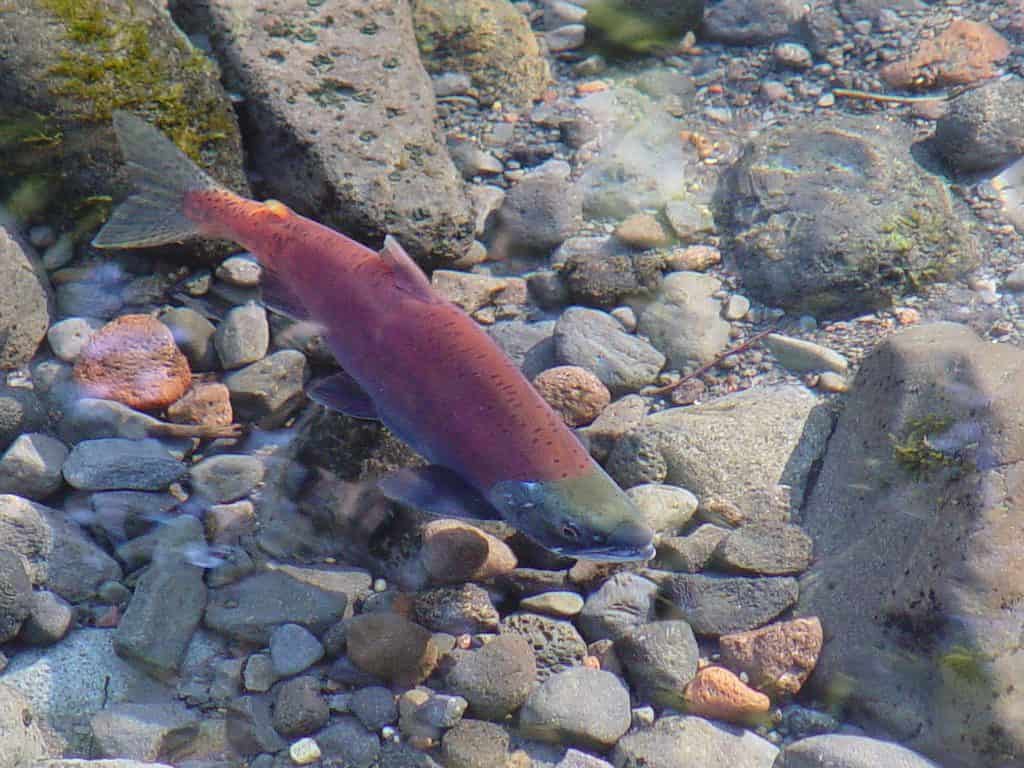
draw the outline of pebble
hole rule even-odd
[[[686,620],[697,634],[714,636],[751,629],[766,623],[793,605],[798,597],[798,582],[792,577],[773,577],[749,578],[699,574],[670,574],[662,584],[664,595],[678,610],[682,619]]]
[[[326,758],[325,762],[329,765],[336,762],[343,766],[357,768],[369,768],[377,764],[381,745],[379,737],[373,733],[368,733],[354,716],[341,716],[333,719],[331,724],[317,734],[316,738]]]
[[[268,653],[255,653],[250,655],[245,664],[243,675],[243,679],[246,690],[257,692],[267,692],[279,678],[274,669],[273,661]]]
[[[441,519],[429,522],[422,530],[421,560],[432,581],[439,584],[486,580],[512,571],[517,563],[515,556],[506,544],[499,539],[465,522],[458,520]]]
[[[494,768],[507,765],[510,737],[508,731],[500,725],[480,720],[463,719],[444,735],[441,745],[441,752],[446,768]]]
[[[661,248],[669,244],[669,237],[662,226],[655,217],[649,214],[638,213],[630,216],[620,223],[614,230],[614,234],[617,239],[628,246],[639,249]]]
[[[48,590],[39,590],[32,593],[30,612],[23,623],[18,639],[26,644],[36,646],[47,646],[59,642],[69,631],[75,614],[70,604],[58,595]],[[0,617],[0,625],[4,621]]]
[[[264,479],[264,463],[258,456],[239,454],[220,454],[204,458],[189,469],[189,478],[194,494],[212,503],[225,503],[235,501],[247,495]]]
[[[706,522],[686,536],[662,536],[657,545],[657,554],[650,567],[664,570],[696,573],[702,570],[710,561],[721,540],[728,534],[729,530]]]
[[[778,334],[770,334],[764,337],[763,342],[782,365],[793,372],[803,372],[823,369],[843,374],[848,370],[848,363],[845,357],[834,351],[815,343]]]
[[[630,499],[636,504],[648,526],[657,533],[675,532],[685,527],[697,510],[699,502],[695,495],[685,489],[670,485],[652,483],[634,486],[626,491]]]
[[[444,632],[454,635],[496,632],[500,618],[487,591],[476,584],[468,583],[457,586],[442,587],[424,591],[417,594],[413,602],[413,616],[416,622],[435,632]]]
[[[217,327],[213,337],[213,342],[222,365],[227,370],[235,369],[260,360],[266,355],[269,344],[269,326],[265,309],[257,304],[250,303],[231,309]]]
[[[238,418],[254,422],[262,428],[272,429],[282,425],[296,408],[304,402],[304,385],[308,375],[306,359],[302,353],[294,350],[280,350],[261,360],[225,376],[223,382],[230,392],[232,406]]]
[[[347,653],[352,662],[361,670],[377,677],[402,684],[416,684],[425,679],[434,669],[438,661],[439,654],[430,632],[422,627],[396,614],[385,613],[355,615],[349,622],[347,628]]]
[[[327,702],[321,694],[318,680],[310,676],[290,679],[281,684],[276,693],[273,711],[273,727],[278,733],[287,738],[307,736],[317,731],[327,723],[330,714]]]
[[[826,371],[818,376],[815,385],[818,390],[829,393],[842,393],[849,390],[849,383],[843,375],[830,371]]]
[[[177,346],[170,330],[158,320],[148,315],[124,315],[97,330],[81,350],[74,368],[74,378],[86,396],[116,401],[141,410],[163,408],[181,397],[191,384],[191,371],[187,360]]]
[[[937,764],[896,743],[857,735],[839,734],[829,734],[810,737],[787,745],[780,754],[776,764],[781,768],[813,768],[817,766],[834,766],[838,768],[865,768],[879,766],[890,768],[938,768]]]
[[[610,313],[622,325],[623,329],[630,333],[636,331],[637,321],[636,315],[631,307],[625,306],[613,308]]]
[[[721,666],[708,666],[698,671],[692,681],[687,685],[684,696],[687,712],[707,718],[742,724],[754,722],[770,710],[770,701],[768,697],[744,684],[735,674]]]
[[[722,664],[747,675],[752,686],[773,696],[796,694],[813,671],[822,649],[823,635],[821,623],[815,616],[777,623],[746,632],[723,635],[719,639]]]
[[[167,408],[167,419],[174,423],[212,426],[227,426],[233,422],[233,412],[228,388],[219,382],[194,382],[193,386],[178,400]]]
[[[735,321],[741,320],[746,317],[751,308],[751,304],[750,300],[743,296],[736,294],[732,294],[729,298],[723,311],[723,316],[726,320]]]
[[[642,701],[648,701],[661,706],[682,708],[684,687],[693,679],[698,669],[699,649],[693,631],[685,621],[675,620],[666,620],[650,622],[633,627],[621,635],[615,644],[616,654]]]
[[[654,582],[633,572],[620,572],[607,579],[601,587],[587,598],[577,623],[588,643],[607,638],[616,640],[632,628],[653,620],[655,616],[655,604],[658,588]]]
[[[574,50],[583,46],[586,35],[586,27],[582,24],[567,24],[544,34],[545,40],[549,49],[553,53]]]
[[[514,613],[503,618],[501,624],[501,632],[517,634],[527,640],[533,650],[537,669],[536,678],[542,681],[551,675],[571,667],[579,665],[587,655],[587,645],[573,623],[534,613]]]
[[[525,251],[548,253],[574,232],[581,216],[582,196],[570,178],[571,170],[567,163],[557,160],[550,160],[529,171],[508,191],[499,213],[499,227],[498,234]]]
[[[500,187],[486,184],[470,185],[467,192],[474,212],[474,234],[479,237],[485,234],[495,215],[503,203],[505,196],[505,190]]]
[[[611,399],[610,392],[597,376],[584,368],[577,366],[557,366],[544,371],[534,378],[532,383],[544,399],[562,418],[569,427],[578,427],[592,423],[609,404]]]
[[[543,593],[524,598],[520,602],[520,609],[533,612],[546,614],[559,618],[570,618],[578,614],[584,606],[584,600],[578,593],[566,591],[556,591]]]
[[[782,42],[775,45],[772,52],[775,60],[778,64],[795,69],[807,69],[813,64],[813,57],[807,47],[799,43],[789,42]]]
[[[471,179],[476,176],[501,174],[503,170],[503,164],[495,156],[482,150],[473,142],[468,140],[460,141],[448,141],[449,152],[456,167],[465,179]]]
[[[587,13],[586,8],[566,0],[547,0],[544,4],[544,27],[550,30],[557,29],[567,24],[583,24]]]
[[[528,738],[581,747],[585,749],[606,750],[612,746],[624,735],[631,725],[631,716],[629,690],[617,677],[608,672],[582,667],[575,667],[551,676],[529,695],[519,715],[519,731]]]
[[[715,247],[704,245],[694,245],[686,248],[672,250],[666,258],[666,268],[671,271],[687,271],[702,272],[721,262],[721,252]]]
[[[451,728],[460,721],[468,706],[468,702],[464,697],[441,694],[434,694],[423,704],[417,710],[416,717],[431,727],[440,728]]]
[[[726,570],[743,571],[768,575],[785,575],[801,573],[809,567],[813,554],[813,540],[796,525],[780,522],[764,522],[745,525],[735,529],[722,539],[714,555],[716,562]]]
[[[217,278],[235,286],[251,288],[259,284],[262,273],[262,268],[256,259],[250,256],[242,255],[227,257],[217,268],[215,274]]]
[[[64,463],[62,469],[65,480],[76,489],[84,490],[162,490],[183,476],[188,468],[171,455],[163,444],[154,439],[134,440],[117,438],[80,441],[71,451]]]
[[[840,728],[840,723],[835,717],[827,713],[796,704],[792,704],[782,708],[780,729],[798,738],[835,732]]]
[[[647,400],[639,395],[627,395],[610,404],[592,424],[582,429],[581,433],[588,441],[591,454],[600,461],[604,461],[617,441],[641,422],[648,409]]]
[[[715,765],[736,768],[771,768],[779,751],[776,747],[751,731],[714,723],[700,717],[686,716],[663,716],[656,721],[653,726],[632,731],[620,740],[611,755],[613,763],[618,766],[639,766],[662,767]],[[885,763],[876,763],[879,768]]]
[[[209,320],[195,310],[185,307],[176,307],[162,310],[157,318],[170,329],[175,341],[188,360],[193,370],[200,371],[208,371],[216,369],[218,364],[216,349],[213,342],[215,327]]]
[[[296,765],[309,765],[319,760],[322,753],[317,741],[309,737],[305,737],[291,744],[289,748],[289,755],[292,761]]]
[[[74,362],[88,343],[96,331],[103,327],[104,322],[100,319],[81,317],[69,317],[54,324],[47,330],[47,340],[55,355],[66,362]]]
[[[689,243],[714,231],[715,223],[710,210],[705,206],[699,206],[687,201],[669,201],[664,208],[665,215],[673,232],[680,241]],[[707,246],[695,246],[685,249],[674,251],[676,262],[672,269],[677,270],[695,269],[685,264],[693,263],[706,269],[711,264],[705,263],[710,251],[716,250]]]
[[[527,302],[527,289],[525,279],[514,277],[494,277],[487,275],[451,270],[435,270],[431,276],[431,284],[436,291],[468,313],[473,314],[487,307],[502,305],[521,305]]]
[[[63,484],[62,468],[69,451],[61,441],[41,433],[26,433],[17,437],[0,458],[0,493],[9,493],[36,500],[43,500],[60,489]]]
[[[269,645],[273,669],[278,678],[289,677],[304,671],[324,657],[324,647],[316,637],[303,626],[291,623],[286,623],[275,628],[271,633]]]
[[[378,731],[387,725],[394,724],[398,719],[398,706],[394,694],[387,688],[379,686],[371,686],[357,690],[353,693],[350,705],[351,711],[369,731]]]
[[[468,706],[467,712],[474,717],[500,721],[520,707],[534,686],[537,675],[537,665],[529,641],[516,634],[502,634],[477,650],[454,650],[450,655],[452,666],[446,677],[446,684],[449,691],[466,699]]]
[[[465,94],[469,92],[472,86],[471,80],[468,74],[460,72],[444,72],[432,76],[432,83],[435,96],[440,97]]]

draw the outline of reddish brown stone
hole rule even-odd
[[[516,567],[517,561],[510,548],[501,540],[461,520],[442,519],[430,522],[423,528],[421,560],[433,583],[440,584],[459,583],[472,580],[484,580],[508,573]]]
[[[745,685],[735,674],[721,666],[708,666],[699,670],[693,679],[686,687],[684,697],[688,712],[704,717],[737,723],[749,723],[757,720],[770,710],[770,701],[767,696]]]
[[[364,671],[390,681],[412,687],[427,678],[438,664],[439,652],[430,632],[417,624],[393,613],[373,613],[356,616],[349,621],[347,631],[347,654],[355,666]]]
[[[110,322],[94,334],[83,350],[74,368],[74,378],[86,396],[118,401],[133,408],[148,410],[166,407],[180,398],[191,384],[191,372],[187,360],[177,346],[169,328],[150,315],[125,315]]]
[[[610,393],[606,386],[593,374],[585,369],[577,366],[559,366],[543,371],[533,381],[533,385],[541,395],[563,419],[570,426],[575,427],[591,424],[610,403]]]
[[[186,424],[200,424],[210,426],[221,426],[230,425],[234,419],[231,405],[229,391],[225,385],[217,382],[199,382],[168,408],[167,417],[172,422]]]
[[[1011,51],[1009,44],[1000,34],[984,23],[961,19],[954,22],[935,38],[922,41],[910,57],[890,64],[881,70],[881,75],[888,84],[897,88],[927,88],[969,84],[994,77],[998,74],[994,64],[1007,57]]]
[[[746,672],[753,686],[771,695],[791,695],[798,692],[815,667],[822,647],[823,637],[821,624],[817,616],[781,622],[750,631],[724,635],[719,640],[723,664],[738,672]]]

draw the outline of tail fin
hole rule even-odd
[[[200,169],[160,131],[139,117],[123,111],[114,111],[113,123],[126,163],[129,176],[137,190],[122,203],[92,241],[93,246],[100,248],[139,248],[184,241],[198,234],[197,224],[185,216],[184,209],[185,194],[190,191],[217,188],[218,184]]]
[[[1018,231],[1024,233],[1024,157],[1014,162],[991,180],[992,185],[998,193],[1002,201],[1005,215]]]

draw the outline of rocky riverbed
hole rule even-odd
[[[1024,764],[1022,414],[1024,241],[1012,223],[1024,219],[990,178],[1024,153],[1024,7],[1018,2],[699,0],[280,0],[276,4],[232,0],[19,0],[0,6],[0,545],[0,768],[446,767],[451,768],[805,768],[1009,768]],[[88,241],[129,188],[109,119],[116,108],[149,118],[217,179],[239,192],[274,199],[377,248],[392,233],[430,273],[433,286],[484,326],[637,504],[658,538],[650,563],[606,564],[556,557],[502,524],[431,518],[384,500],[373,477],[421,459],[382,427],[327,411],[306,399],[304,385],[336,367],[315,327],[263,308],[260,264],[223,242],[104,254]]]

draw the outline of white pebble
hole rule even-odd
[[[308,765],[313,763],[320,759],[322,753],[319,746],[315,740],[309,737],[305,737],[295,742],[290,746],[289,751],[290,756],[294,764],[299,765]]]

